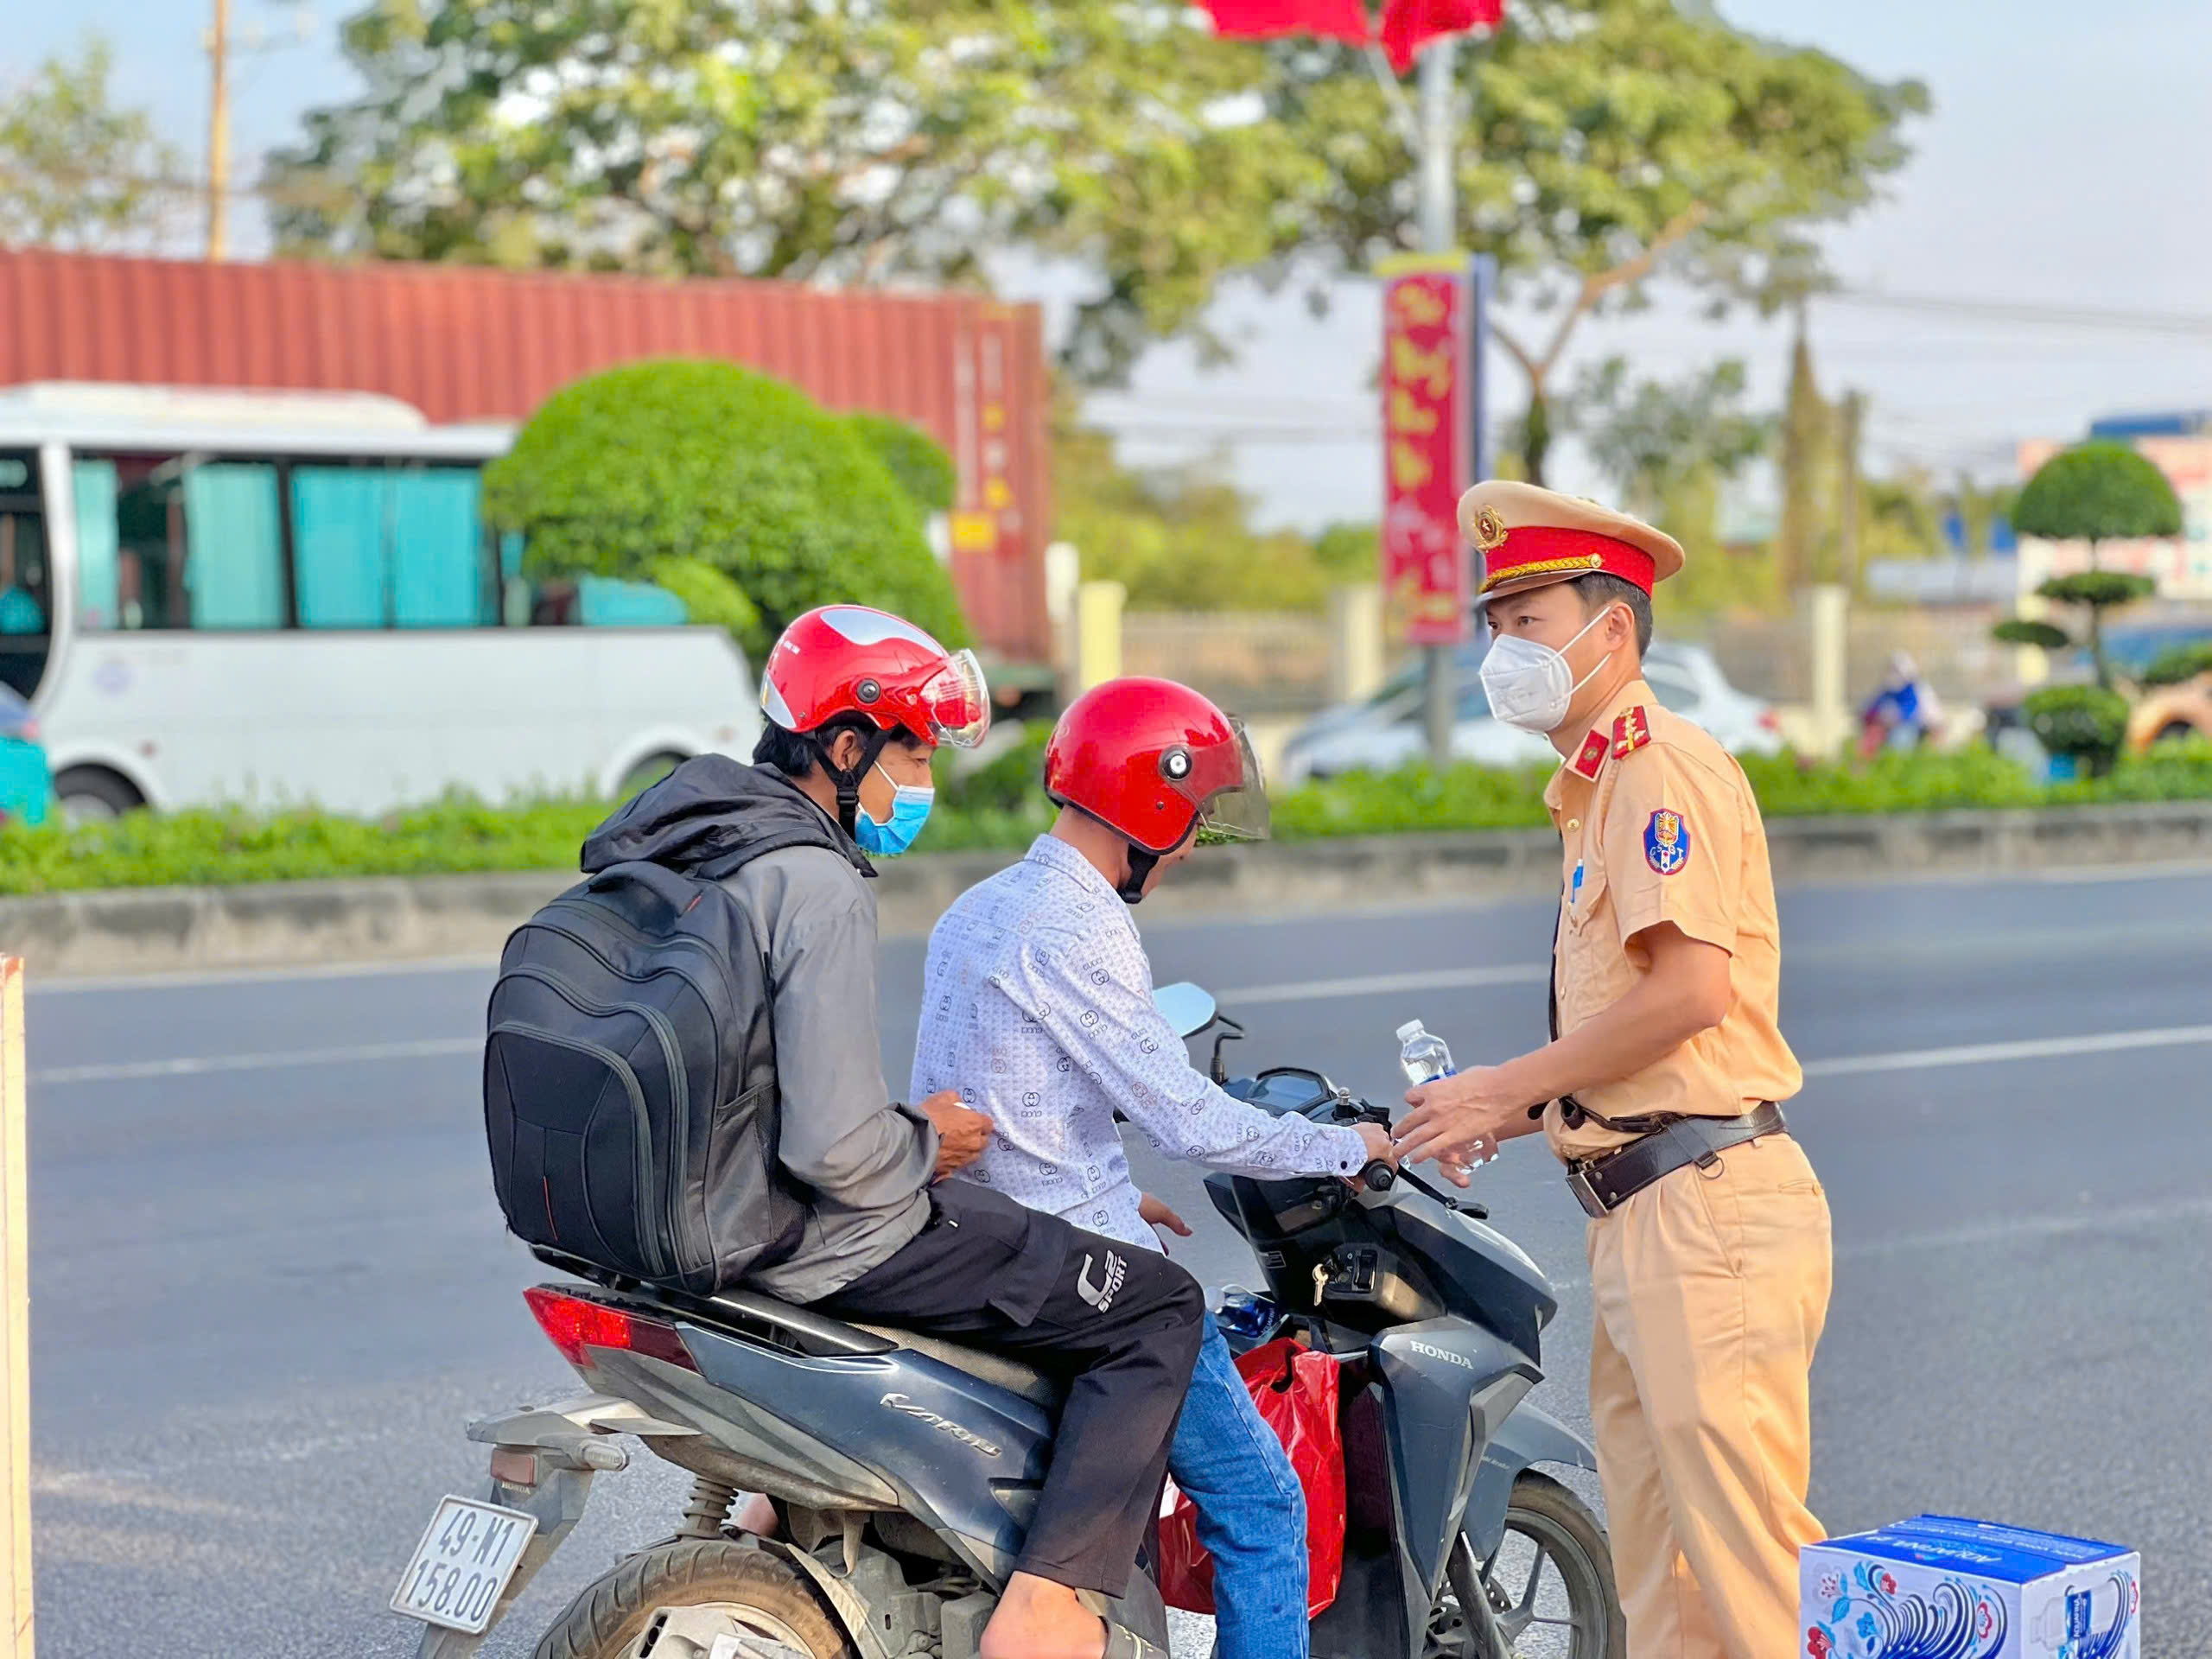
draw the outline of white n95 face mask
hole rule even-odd
[[[1535,734],[1549,734],[1566,721],[1573,696],[1602,668],[1604,658],[1580,680],[1574,680],[1564,653],[1560,650],[1515,635],[1502,635],[1492,643],[1480,666],[1479,677],[1493,716],[1508,724]],[[1575,644],[1608,613],[1601,609],[1567,644]]]

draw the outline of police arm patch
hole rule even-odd
[[[1653,811],[1647,823],[1643,839],[1647,861],[1652,870],[1663,876],[1674,875],[1688,865],[1692,848],[1691,836],[1681,813],[1663,805]]]

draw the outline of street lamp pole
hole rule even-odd
[[[1420,60],[1418,232],[1424,252],[1450,252],[1456,241],[1454,108],[1454,67],[1458,41],[1448,34],[1428,42]],[[1449,763],[1456,709],[1455,646],[1431,645],[1425,647],[1425,729],[1431,765],[1440,770]]]

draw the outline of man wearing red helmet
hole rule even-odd
[[[942,918],[930,942],[914,1089],[957,1088],[995,1125],[990,1145],[952,1185],[979,1185],[1135,1249],[1108,1256],[1103,1272],[1156,1257],[1155,1224],[1189,1232],[1173,1212],[1137,1192],[1115,1122],[1119,1112],[1165,1154],[1261,1177],[1356,1176],[1370,1160],[1391,1156],[1389,1133],[1374,1125],[1343,1128],[1269,1115],[1228,1096],[1191,1064],[1185,1047],[1151,1001],[1151,972],[1128,910],[1193,849],[1201,829],[1247,836],[1265,834],[1267,801],[1243,730],[1200,694],[1169,681],[1131,678],[1108,683],[1081,696],[1062,716],[1046,753],[1046,786],[1060,817],[1023,861],[965,893]],[[1257,1411],[1211,1319],[1168,1459],[1168,1470],[1198,1507],[1200,1537],[1214,1558],[1218,1649],[1224,1659],[1302,1659],[1307,1649],[1306,1529],[1301,1494],[1287,1456]]]
[[[879,1059],[876,918],[868,855],[905,851],[929,814],[931,751],[940,743],[972,747],[988,728],[988,702],[979,667],[899,618],[856,606],[830,606],[797,619],[770,652],[761,680],[767,724],[749,768],[718,754],[695,758],[633,802],[586,842],[585,870],[645,858],[722,882],[750,918],[774,989],[773,1066],[782,1096],[778,1161],[807,1192],[809,1214],[797,1249],[748,1278],[761,1291],[856,1319],[894,1324],[1018,1355],[1068,1382],[1052,1459],[1019,1561],[982,1638],[983,1659],[1093,1659],[1141,1652],[1125,1631],[1112,1648],[1077,1592],[1122,1592],[1154,1501],[1178,1409],[1198,1348],[1204,1299],[1188,1274],[1162,1260],[1131,1265],[1103,1299],[1092,1274],[1109,1243],[973,1185],[932,1185],[978,1154],[992,1125],[944,1090],[911,1107],[889,1100]]]

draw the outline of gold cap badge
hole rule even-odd
[[[1478,546],[1485,552],[1493,550],[1503,543],[1507,537],[1507,530],[1498,512],[1493,507],[1484,506],[1477,512],[1474,523],[1475,537]]]

